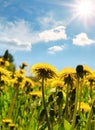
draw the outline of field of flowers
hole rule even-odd
[[[6,56],[1,58],[0,59],[0,130],[95,130],[95,71],[92,71],[88,66],[82,65],[77,65],[76,68],[64,68],[59,73],[55,67],[49,64],[45,63],[41,63],[35,64],[30,68],[30,72],[31,76],[30,77],[26,76],[25,67],[27,67],[27,64],[23,62],[19,69],[12,72],[7,69],[10,64],[7,60]]]

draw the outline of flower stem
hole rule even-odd
[[[66,111],[65,115],[67,120],[68,120],[68,98],[69,94],[68,96],[69,92],[69,84],[67,84],[67,88],[66,97]]]
[[[91,111],[90,111],[87,123],[86,128],[85,130],[89,130],[91,120],[92,116],[92,109],[91,107]]]
[[[14,92],[13,98],[11,103],[10,106],[8,114],[8,118],[11,118],[13,111],[13,110],[15,103],[18,93],[18,87],[17,87]]]
[[[76,121],[77,108],[78,103],[78,99],[79,87],[79,78],[78,78],[76,90],[76,95],[75,102],[75,106],[74,110],[73,119],[71,130],[74,130],[75,125]]]
[[[44,108],[46,112],[46,118],[48,129],[49,130],[51,130],[50,125],[50,124],[47,111],[45,99],[44,90],[44,76],[42,79],[42,92],[43,104]]]

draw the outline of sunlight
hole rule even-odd
[[[66,24],[67,24],[67,25],[71,23],[71,22],[75,20],[79,20],[82,21],[85,27],[88,27],[88,24],[93,24],[95,20],[95,9],[94,4],[95,6],[95,0],[75,0],[75,2],[73,3],[67,3],[62,5],[65,6],[69,7],[69,8],[71,11],[72,15],[71,20],[70,18]]]
[[[81,17],[87,17],[85,18],[90,17],[94,14],[94,7],[93,3],[89,0],[82,0],[76,4],[76,13]]]

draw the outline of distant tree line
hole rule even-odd
[[[6,68],[7,69],[10,71],[13,71],[14,72],[16,68],[15,64],[14,63],[14,58],[12,54],[8,52],[10,51],[6,50],[2,56],[0,56],[0,58],[2,58],[10,63],[9,64]]]

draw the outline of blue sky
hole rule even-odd
[[[6,49],[9,49],[9,51],[14,57],[15,63],[17,67],[23,62],[29,63],[29,67],[36,63],[43,62],[48,63],[54,66],[59,70],[63,69],[65,67],[75,67],[79,64],[85,64],[92,68],[93,69],[95,69],[95,14],[95,0],[90,0],[90,2],[94,2],[92,4],[92,11],[91,9],[87,7],[86,13],[83,9],[82,13],[78,8],[82,0],[47,0],[49,1],[41,0],[0,0],[0,51],[0,55],[2,55]],[[89,1],[87,0],[83,0],[87,3]]]

